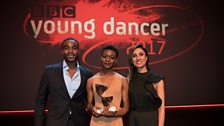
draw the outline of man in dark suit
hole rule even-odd
[[[79,45],[78,41],[73,38],[66,38],[62,43],[62,53],[64,60],[60,63],[46,66],[42,76],[39,88],[36,99],[35,106],[35,126],[46,126],[44,125],[51,126],[88,126],[89,124],[90,117],[86,110],[86,85],[87,79],[93,75],[92,72],[80,65],[78,61]],[[45,114],[46,107],[48,110],[48,115]]]

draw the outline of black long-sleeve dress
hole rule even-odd
[[[158,109],[161,105],[162,102],[153,86],[153,84],[159,83],[158,82],[162,79],[164,79],[164,77],[156,74],[152,72],[148,72],[146,73],[138,73],[133,77],[129,83],[129,89],[130,107],[130,111],[129,115],[128,124],[130,126],[158,126]]]

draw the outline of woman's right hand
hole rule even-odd
[[[99,107],[95,107],[95,105],[92,110],[92,114],[96,117],[98,117],[102,115],[103,109]]]

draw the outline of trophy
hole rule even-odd
[[[112,100],[113,100],[113,96],[103,97],[102,95],[107,89],[108,88],[104,85],[98,84],[94,85],[96,86],[96,91],[97,93],[100,97],[102,102],[105,107],[111,104]],[[115,112],[116,110],[116,106],[111,106],[109,109],[109,111]],[[100,115],[103,111],[103,109],[98,109],[96,110]]]

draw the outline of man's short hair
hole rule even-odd
[[[68,41],[73,41],[71,42],[77,43],[79,49],[79,42],[75,39],[71,37],[67,38],[66,39],[62,41],[61,46],[62,50],[63,48],[64,43]]]

